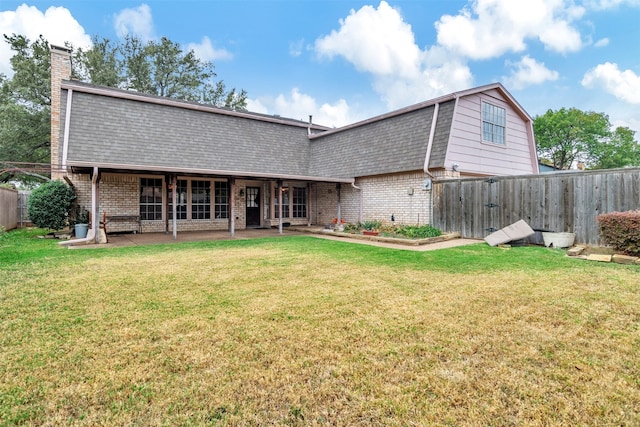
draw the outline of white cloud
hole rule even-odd
[[[328,35],[316,40],[316,49],[320,56],[325,56],[331,58],[337,55],[342,56],[354,65],[358,70],[370,72],[377,75],[397,75],[405,78],[415,76],[419,69],[421,52],[415,42],[413,33],[410,25],[404,22],[398,11],[382,1],[377,9],[371,6],[365,6],[356,12],[352,9],[348,17],[340,22],[340,27],[338,31],[334,30]]]
[[[228,60],[232,59],[234,57],[230,52],[223,48],[218,49],[214,47],[209,37],[204,36],[201,43],[189,43],[187,46],[187,51],[193,50],[195,54],[200,60],[205,61]]]
[[[130,34],[138,37],[144,42],[155,39],[155,35],[152,16],[150,6],[143,4],[136,8],[127,8],[114,15],[114,28],[119,37],[124,37]]]
[[[593,9],[599,10],[616,8],[620,6],[627,5],[633,7],[640,6],[640,0],[588,0],[584,2],[586,6]]]
[[[348,17],[340,21],[340,28],[315,41],[315,50],[320,57],[332,59],[336,56],[341,56],[355,66],[357,70],[372,74],[374,78],[373,88],[384,98],[388,108],[397,108],[470,86],[472,80],[470,71],[467,66],[453,55],[438,48],[422,51],[416,43],[411,26],[405,22],[399,12],[383,0],[377,8],[365,6],[357,11],[351,10]]]
[[[640,104],[640,76],[631,70],[620,70],[615,63],[606,62],[597,66],[586,73],[581,82],[583,86],[588,88],[601,87],[607,92],[613,95],[617,98],[631,104]]]
[[[594,43],[594,46],[598,48],[603,47],[605,47],[609,45],[610,41],[608,38],[602,38]]]
[[[65,42],[69,42],[75,47],[89,48],[92,44],[90,35],[86,34],[84,28],[73,18],[68,9],[61,7],[49,7],[44,13],[36,7],[23,4],[14,11],[8,11],[0,12],[0,23],[1,33],[9,35],[13,34],[26,36],[29,40],[34,41],[41,35],[51,44],[63,46]],[[14,74],[10,65],[10,59],[13,53],[7,43],[1,38],[0,43],[0,72],[10,77]]]
[[[544,82],[557,80],[559,76],[559,72],[548,69],[544,63],[539,62],[527,55],[524,55],[519,62],[513,62],[507,61],[506,65],[512,69],[510,76],[504,78],[505,84],[509,87],[517,90],[522,89],[528,86],[544,83]]]
[[[580,34],[577,29],[571,26],[572,22],[580,18],[585,12],[583,8],[567,5],[561,0],[530,0],[526,1],[500,0],[477,0],[454,16],[450,15],[443,15],[436,24],[438,44],[465,57],[478,60],[498,57],[507,52],[520,52],[526,49],[526,41],[529,39],[541,41],[547,49],[562,53],[580,50],[582,46]]]
[[[247,107],[249,111],[266,114],[271,114],[293,119],[307,121],[309,115],[313,115],[313,122],[319,124],[331,127],[340,127],[354,122],[361,119],[360,117],[352,117],[349,106],[345,100],[341,99],[332,104],[326,103],[319,105],[314,98],[306,94],[300,92],[298,88],[293,88],[289,94],[281,94],[274,98],[264,97],[247,100]]]

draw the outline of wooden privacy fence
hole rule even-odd
[[[576,233],[576,242],[595,245],[601,244],[596,216],[605,213],[640,209],[640,168],[591,171],[569,171],[536,175],[448,180],[433,182],[433,212],[434,226],[442,230],[460,232],[462,237],[482,239],[492,232],[523,219],[535,230],[542,230]]]
[[[18,191],[2,187],[0,187],[0,226],[8,230],[16,228],[18,225]]]

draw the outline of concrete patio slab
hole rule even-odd
[[[276,237],[298,235],[302,235],[303,233],[294,229],[285,228],[281,235],[275,227],[267,229],[253,229],[237,230],[232,237],[228,231],[183,231],[177,233],[177,237],[174,241],[172,233],[112,234],[108,236],[108,244],[86,244],[75,246],[69,246],[70,249],[95,249],[145,245],[160,244],[169,244],[179,242],[227,240],[242,240],[269,237]],[[421,245],[407,245],[368,240],[362,240],[336,236],[329,233],[323,233],[321,228],[310,230],[306,229],[304,234],[318,238],[341,241],[351,243],[405,250],[420,251],[426,251],[480,243],[484,242],[480,240],[456,238],[434,243]]]

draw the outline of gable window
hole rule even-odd
[[[505,144],[506,110],[505,109],[482,101],[482,140],[488,142],[503,145]]]
[[[155,178],[141,178],[140,183],[140,220],[162,220],[162,194],[163,180]]]
[[[191,215],[192,219],[211,219],[211,185],[210,181],[195,181],[191,181],[191,203],[192,213]]]
[[[229,190],[228,186],[226,182],[216,181],[214,185],[214,213],[216,219],[222,219],[229,218]]]
[[[307,215],[307,187],[293,187],[292,209],[294,218],[305,218]]]
[[[187,180],[177,180],[176,190],[177,206],[177,212],[176,219],[187,219]],[[173,198],[172,189],[169,189],[168,198],[168,219],[173,219]]]

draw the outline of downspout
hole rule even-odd
[[[435,103],[434,111],[429,136],[426,156],[423,171],[428,175],[434,180],[437,178],[431,174],[429,170],[429,165],[431,153],[433,142],[435,135],[436,125],[438,117],[439,109],[439,103]]]
[[[65,127],[63,137],[62,167],[64,176],[68,175],[67,174],[67,167],[66,165],[68,153],[68,144],[70,128],[69,123],[71,112],[72,97],[73,91],[72,89],[68,89],[67,94],[67,101],[65,113]]]
[[[435,135],[436,127],[439,111],[439,107],[440,103],[436,103],[434,107],[434,111],[432,120],[428,142],[427,151],[423,170],[431,178],[432,182],[437,180],[435,176],[429,172],[429,165],[433,142]],[[433,224],[433,184],[429,191],[428,208],[428,224]]]
[[[94,166],[93,171],[91,191],[91,207],[92,227],[85,238],[71,240],[59,242],[62,246],[94,242],[99,243],[99,226],[100,222],[97,199],[98,190],[99,172],[98,167]],[[67,165],[66,165],[68,154],[68,145],[70,129],[70,122],[73,90],[69,89],[67,93],[67,103],[65,111],[65,126],[63,134],[63,142],[62,165],[64,179],[68,182]]]
[[[98,212],[98,206],[97,199],[99,180],[99,171],[98,167],[94,166],[93,171],[91,191],[91,210],[92,226],[85,238],[62,241],[57,244],[64,246],[87,243],[99,243],[99,228],[100,220]]]
[[[356,185],[355,184],[355,177],[354,179],[351,183],[351,186],[355,189],[359,191],[359,214],[358,221],[362,223],[363,217],[363,193],[361,188]]]

